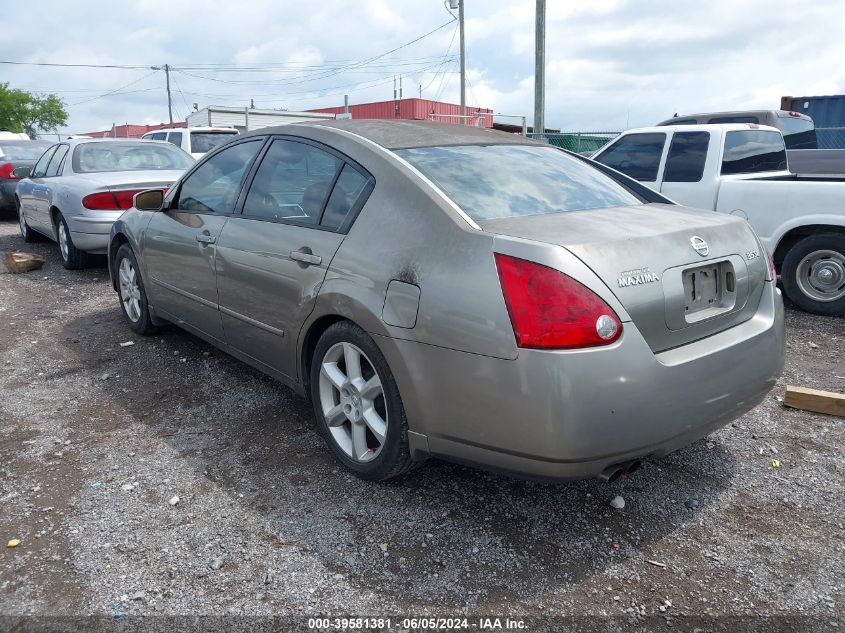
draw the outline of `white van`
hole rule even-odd
[[[176,145],[194,157],[198,159],[216,146],[230,140],[239,133],[235,128],[217,127],[192,127],[190,128],[171,128],[152,131],[143,135],[141,139],[150,140],[165,140]]]

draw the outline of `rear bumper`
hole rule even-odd
[[[596,476],[609,465],[646,456],[661,456],[699,439],[755,407],[774,385],[784,363],[784,325],[781,295],[773,283],[767,283],[757,313],[749,320],[722,333],[655,355],[633,325],[628,322],[621,340],[605,348],[560,352],[521,350],[516,360],[502,360],[382,337],[376,339],[395,373],[412,431],[424,435],[431,454],[492,469],[541,478],[574,478]]]
[[[66,218],[74,246],[81,250],[97,254],[103,254],[107,252],[111,228],[115,221],[122,215],[123,211],[102,211],[92,215],[79,215]]]

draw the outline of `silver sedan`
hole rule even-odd
[[[15,198],[21,233],[25,241],[30,242],[43,235],[58,242],[61,260],[66,269],[76,269],[86,266],[88,253],[106,253],[112,222],[131,206],[133,194],[152,187],[169,187],[195,160],[185,152],[168,143],[132,140],[96,139],[74,139],[50,146],[33,167],[27,168],[28,176],[17,184]]]
[[[747,223],[734,217],[685,209],[609,168],[522,137],[465,126],[423,122],[343,121],[291,125],[252,132],[210,152],[169,190],[138,193],[134,207],[113,224],[109,249],[110,274],[129,328],[143,335],[170,321],[279,380],[312,400],[318,428],[338,462],[362,478],[380,480],[401,474],[429,456],[540,478],[614,477],[634,471],[644,457],[659,457],[710,433],[758,404],[780,375],[784,353],[783,307],[770,260]]]

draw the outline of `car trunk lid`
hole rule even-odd
[[[760,299],[767,270],[766,257],[747,223],[731,216],[691,210],[676,206],[652,204],[481,221],[480,227],[488,232],[559,245],[571,252],[595,272],[615,295],[653,351],[658,352],[691,342],[739,324],[753,316]]]

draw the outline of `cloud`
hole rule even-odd
[[[366,65],[354,64],[405,44],[450,19],[440,0],[409,2],[370,0],[355,3],[326,0],[292,12],[288,3],[255,0],[247,4],[220,0],[140,0],[133,3],[89,2],[83,12],[75,5],[49,0],[39,5],[36,30],[30,8],[19,2],[4,8],[4,49],[7,60],[140,65],[138,70],[79,69],[3,66],[3,80],[23,89],[58,93],[70,106],[69,131],[88,131],[121,122],[162,121],[168,117],[163,74],[147,68],[171,63],[175,115],[185,117],[192,103],[246,106],[253,98],[259,107],[301,109],[341,104],[345,92],[352,102],[392,99],[393,77],[402,75],[406,95],[416,94],[422,84],[424,97],[459,100],[454,25]],[[548,2],[546,46],[546,119],[548,126],[576,130],[604,130],[651,124],[674,113],[743,108],[778,108],[780,96],[845,92],[845,28],[838,3],[808,0],[799,5],[759,0],[713,0],[707,3],[668,3],[663,0],[593,0],[588,3]],[[534,0],[467,0],[468,103],[514,114],[533,115]],[[253,70],[233,73],[232,64],[253,66]],[[210,64],[230,65],[226,71],[209,69]],[[112,96],[101,95],[132,83]],[[275,64],[272,73],[257,67]]]

